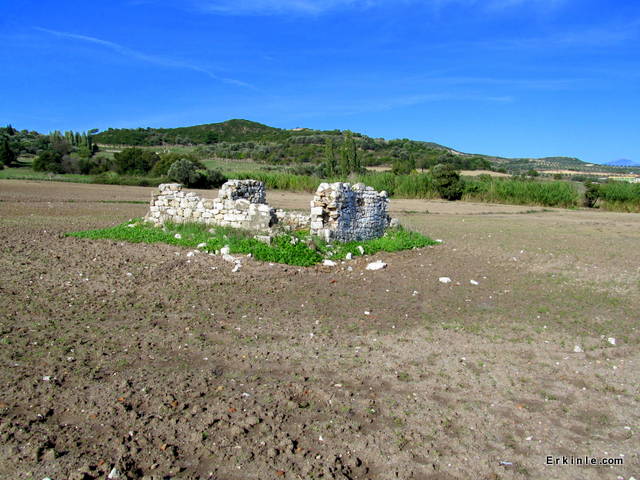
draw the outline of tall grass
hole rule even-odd
[[[535,205],[571,208],[579,205],[581,199],[577,188],[569,182],[558,181],[554,182],[517,180],[511,179],[492,179],[490,180],[466,180],[464,199],[478,201],[494,203],[502,203],[524,205]]]
[[[631,212],[640,212],[640,184],[634,184],[616,181],[603,184],[599,186],[600,207],[609,210]]]
[[[241,179],[254,179],[264,182],[266,187],[272,189],[277,189],[293,191],[314,192],[322,181],[317,177],[275,172],[240,172],[233,175],[234,178]]]

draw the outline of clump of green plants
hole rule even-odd
[[[217,252],[227,245],[231,254],[251,254],[256,260],[300,266],[309,266],[317,264],[327,258],[336,259],[344,259],[350,254],[355,256],[383,251],[396,251],[423,247],[437,243],[424,235],[399,228],[388,229],[383,237],[366,241],[328,244],[320,239],[310,236],[309,231],[302,230],[290,233],[282,233],[274,237],[269,244],[257,240],[252,232],[226,227],[214,227],[196,223],[180,224],[166,224],[162,227],[156,227],[144,222],[140,218],[109,228],[69,233],[69,237],[96,239],[107,239],[137,243],[164,243],[178,246],[198,248],[205,252]]]
[[[635,184],[618,181],[611,181],[598,186],[599,199],[603,203],[605,208],[609,210],[632,212],[640,212],[640,183]]]

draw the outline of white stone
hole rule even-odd
[[[353,253],[349,252],[345,255],[345,259],[347,260],[351,260],[353,255],[351,254]]]
[[[584,352],[582,348],[578,345],[576,345],[573,350],[574,353],[582,353]]]
[[[325,266],[329,266],[332,267],[337,265],[336,262],[331,260],[326,259],[323,261],[323,265]]]
[[[616,339],[612,337],[609,337],[607,340],[609,344],[614,345],[616,345]]]
[[[360,254],[360,255],[364,255],[365,251],[363,247],[360,245],[359,245],[356,247]]]
[[[230,252],[230,247],[227,245],[220,249],[220,254],[224,255],[228,255]]]
[[[451,278],[447,277],[439,277],[439,282],[444,283],[442,284],[447,284],[451,282],[452,281]]]
[[[370,263],[366,266],[366,270],[370,270],[374,271],[383,269],[387,267],[387,264],[381,261],[377,261]]]
[[[183,238],[182,237],[180,233],[176,233],[174,236],[174,238],[179,239]]]
[[[475,285],[479,285],[479,281],[478,283],[477,281],[472,279],[471,281],[470,279],[470,284]]]

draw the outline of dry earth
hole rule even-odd
[[[301,268],[247,261],[239,272],[216,256],[186,256],[187,250],[165,245],[139,245],[65,238],[64,232],[112,225],[144,214],[152,190],[144,188],[0,180],[0,479],[104,479],[115,468],[120,478],[187,479],[613,479],[639,477],[640,382],[638,321],[640,316],[640,215],[394,199],[392,207],[406,225],[445,242],[441,246],[358,259],[338,267]],[[588,467],[546,465],[546,455],[623,458],[625,465]],[[310,195],[270,192],[271,204],[305,209]],[[389,263],[384,271],[368,272],[363,267],[376,258]],[[437,280],[444,275],[454,280],[446,285]]]

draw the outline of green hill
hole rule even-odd
[[[248,159],[273,164],[319,164],[326,158],[327,145],[333,144],[338,154],[347,132],[338,130],[318,130],[299,128],[290,130],[277,128],[242,119],[232,119],[224,122],[174,128],[109,129],[93,135],[94,142],[102,145],[123,146],[142,146],[181,145],[190,146],[203,155],[232,159]],[[621,168],[586,163],[576,158],[566,157],[526,158],[506,158],[482,154],[463,153],[436,143],[401,139],[387,140],[349,132],[354,137],[364,166],[390,165],[396,160],[412,159],[419,168],[427,168],[437,163],[451,163],[461,169],[501,169],[515,174],[533,169],[541,171],[550,170],[568,170],[578,172],[621,172]],[[625,170],[633,171],[632,167]]]

